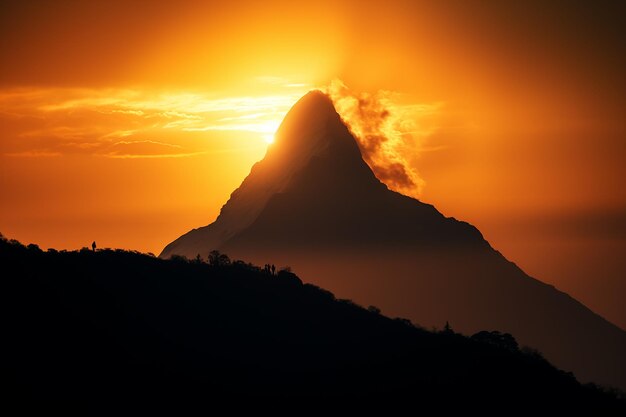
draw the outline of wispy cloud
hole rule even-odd
[[[95,153],[95,155],[110,158],[119,158],[123,159],[138,158],[177,158],[201,155],[206,152],[200,151],[190,151],[178,144],[159,141],[146,139],[147,140],[120,140],[108,145],[100,147]]]
[[[210,144],[197,140],[184,140],[191,134],[199,135],[203,132],[241,132],[255,135],[266,140],[274,133],[287,111],[310,87],[304,84],[295,85],[284,79],[269,77],[262,82],[275,85],[280,93],[256,96],[228,96],[211,93],[184,92],[156,92],[128,89],[62,89],[26,88],[0,91],[0,122],[4,119],[8,122],[0,131],[8,139],[0,145],[0,153],[7,155],[61,155],[78,152],[107,157],[128,158],[184,157],[204,154],[211,148]],[[38,123],[20,123],[26,117]],[[125,147],[126,151],[122,152],[119,147]]]
[[[150,140],[142,140],[138,141],[119,141],[114,144],[117,145],[127,145],[146,144],[150,144],[169,147],[174,148],[178,148],[178,149],[182,148],[182,146],[175,144],[168,143]]]
[[[333,101],[337,110],[356,138],[364,158],[378,178],[394,190],[410,196],[419,197],[425,181],[419,175],[415,162],[421,153],[441,150],[441,147],[426,146],[426,140],[439,128],[433,121],[441,112],[443,103],[407,104],[402,103],[400,94],[389,91],[379,91],[375,93],[358,93],[351,90],[339,80],[335,80],[325,89]]]
[[[201,155],[208,153],[206,152],[191,152],[187,153],[155,154],[135,154],[108,152],[110,153],[102,153],[97,155],[109,158],[122,159],[143,159],[166,158],[182,158]]]

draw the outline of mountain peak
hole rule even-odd
[[[314,111],[317,113],[336,113],[335,110],[334,105],[330,97],[325,93],[320,90],[310,90],[293,105],[290,112],[294,112],[304,110],[309,112]]]
[[[250,173],[238,189],[233,192],[228,202],[223,206],[219,216],[213,224],[192,231],[173,242],[165,248],[161,255],[166,257],[174,253],[184,253],[188,250],[206,253],[212,249],[219,248],[225,242],[252,224],[258,217],[272,197],[301,186],[302,180],[314,174],[316,185],[326,189],[355,190],[364,190],[373,188],[386,189],[378,180],[363,159],[356,141],[336,111],[329,96],[318,90],[312,90],[301,98],[289,111],[278,129],[274,143],[270,145],[264,158],[253,166]],[[302,193],[316,193],[320,190],[306,186]]]
[[[275,142],[269,149],[266,158],[272,159],[283,156],[295,162],[300,166],[300,158],[308,159],[313,156],[319,156],[320,154],[339,153],[336,157],[361,159],[360,151],[355,140],[337,112],[329,96],[318,90],[312,90],[303,96],[288,112],[276,133]],[[281,165],[285,165],[284,160]]]

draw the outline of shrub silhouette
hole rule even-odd
[[[227,266],[231,264],[230,258],[225,254],[220,253],[218,250],[214,250],[209,253],[208,258],[208,264],[214,267],[222,267]]]
[[[498,331],[481,331],[471,336],[471,338],[482,343],[486,343],[495,346],[512,351],[518,351],[519,349],[518,343],[512,335],[508,333],[502,333]]]
[[[301,279],[294,273],[289,271],[284,270],[280,270],[277,275],[278,278],[283,281],[291,284],[299,286],[303,285],[303,283]]]
[[[366,309],[370,312],[376,314],[381,314],[381,309],[375,306],[371,305]]]
[[[173,254],[170,258],[171,261],[177,263],[188,263],[189,261],[185,256]]]

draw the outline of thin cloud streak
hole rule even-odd
[[[97,154],[100,156],[108,158],[119,159],[144,159],[167,158],[182,158],[203,155],[208,152],[201,152],[182,153],[164,154],[153,154],[155,155],[147,154],[121,154],[111,153]]]

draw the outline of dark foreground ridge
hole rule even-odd
[[[2,369],[2,407],[26,414],[46,410],[85,415],[104,414],[163,413],[173,415],[206,414],[220,405],[236,411],[239,407],[286,407],[297,404],[293,411],[330,406],[347,406],[353,412],[379,406],[393,415],[394,410],[434,411],[443,415],[461,411],[479,411],[483,414],[504,415],[535,411],[596,415],[624,415],[625,405],[615,394],[590,385],[580,385],[573,376],[555,368],[534,351],[518,348],[511,336],[485,332],[470,338],[451,331],[429,332],[403,320],[384,317],[375,307],[365,309],[310,284],[303,284],[295,274],[284,270],[275,272],[214,255],[212,264],[178,258],[167,260],[121,250],[42,251],[36,246],[1,239],[0,260],[3,270],[1,297],[3,342]]]

